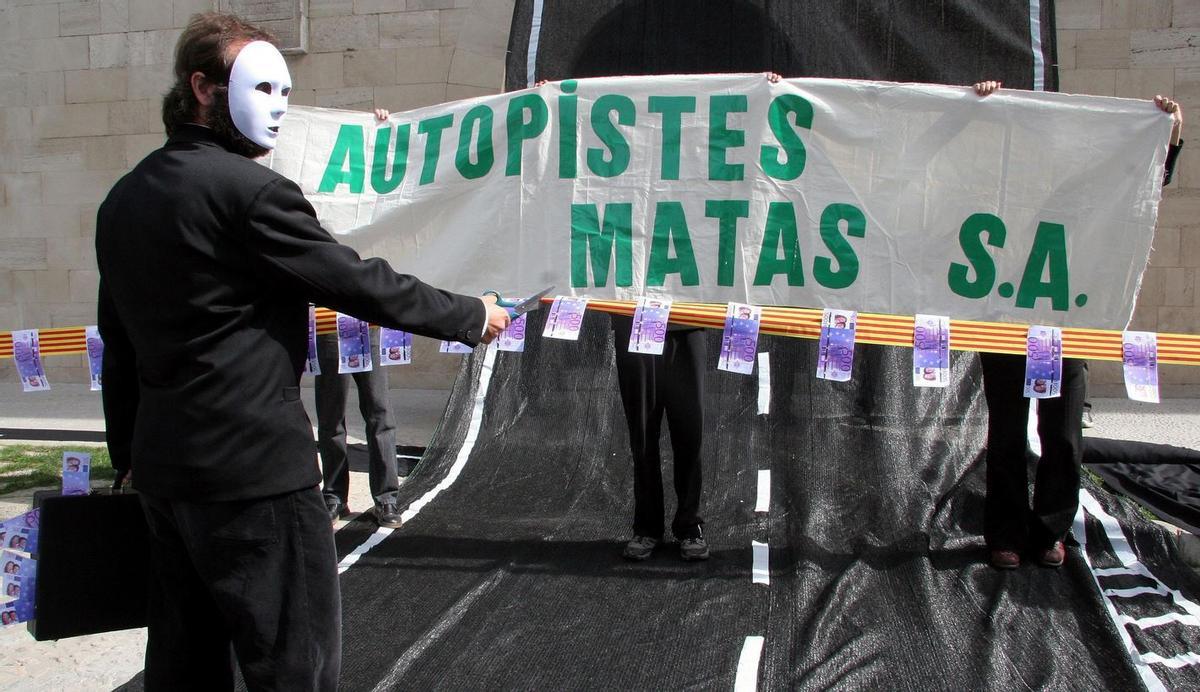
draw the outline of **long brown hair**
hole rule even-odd
[[[257,40],[275,42],[273,35],[230,14],[211,12],[193,15],[176,44],[174,70],[175,83],[163,97],[162,117],[167,135],[173,135],[178,126],[194,121],[199,105],[192,90],[190,79],[193,73],[199,71],[218,84],[227,84],[234,56],[229,55],[229,46]]]

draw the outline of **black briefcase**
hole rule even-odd
[[[51,640],[146,626],[149,560],[146,522],[136,493],[104,490],[85,496],[61,496],[49,492],[35,494],[34,506],[40,509],[34,615],[27,628],[36,640]]]

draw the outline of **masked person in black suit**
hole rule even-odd
[[[194,16],[177,43],[173,86],[163,100],[163,119],[169,140],[115,185],[98,212],[96,243],[100,279],[98,324],[105,342],[103,395],[110,454],[119,474],[134,471],[150,533],[152,574],[145,680],[147,689],[233,689],[232,648],[249,688],[335,689],[340,666],[340,601],[334,547],[322,496],[312,428],[299,398],[299,379],[306,356],[309,301],[386,326],[470,344],[491,341],[508,323],[507,313],[492,302],[439,290],[393,270],[381,259],[363,259],[328,235],[297,185],[251,160],[274,146],[291,86],[286,64],[266,33],[226,14]]]

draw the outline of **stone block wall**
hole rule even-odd
[[[1195,280],[1200,269],[1200,149],[1200,35],[1200,0],[1056,0],[1060,91],[1148,100],[1158,94],[1171,95],[1182,103],[1185,113],[1183,140],[1193,140],[1183,148],[1173,183],[1165,189],[1150,264],[1146,272],[1131,328],[1159,332],[1200,333],[1200,302]],[[1162,366],[1159,371],[1164,395],[1200,396],[1200,366]],[[1120,363],[1094,362],[1091,367],[1093,391],[1099,395],[1124,396]]]

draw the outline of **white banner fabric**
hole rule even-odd
[[[964,319],[1123,329],[1131,315],[1155,228],[1170,119],[1148,101],[1008,90],[980,99],[967,87],[798,78],[771,85],[762,74],[606,78],[551,83],[535,89],[459,101],[394,115],[382,126],[368,113],[292,107],[267,165],[299,183],[328,229],[364,254],[386,257],[396,269],[436,285],[474,295],[488,289],[524,296],[552,284],[557,294],[631,300],[644,295],[684,301],[835,308],[894,314],[932,313]]]

